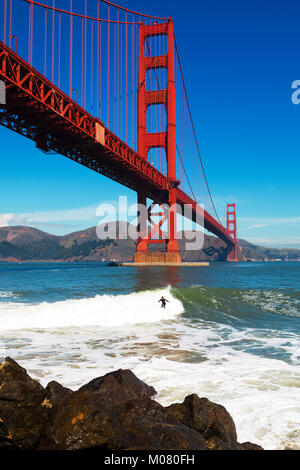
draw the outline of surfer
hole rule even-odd
[[[161,302],[161,308],[165,308],[166,306],[166,302],[170,302],[168,300],[163,297],[165,296],[162,296],[160,300],[157,302]]]

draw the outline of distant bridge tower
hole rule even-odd
[[[182,262],[177,242],[176,215],[177,187],[180,183],[176,177],[176,105],[174,49],[173,23],[171,19],[166,23],[149,25],[139,24],[139,72],[138,95],[138,154],[147,159],[151,148],[163,148],[166,154],[167,164],[167,175],[172,187],[168,194],[159,194],[143,217],[140,213],[139,239],[135,256],[135,262]],[[147,108],[152,105],[165,105],[167,117],[167,128],[165,132],[147,133]],[[145,55],[145,41],[150,37],[163,35],[168,37],[168,52],[164,55],[150,57]],[[167,88],[160,90],[146,90],[146,75],[148,70],[163,69],[167,69]],[[147,251],[150,243],[166,243],[167,252],[151,252]],[[165,211],[151,214],[152,208],[159,204],[163,209],[166,202],[170,205],[167,216]],[[142,190],[138,194],[138,203],[146,206],[146,197]],[[168,236],[162,232],[161,227],[168,218]],[[162,217],[159,223],[154,222],[151,216]],[[147,225],[147,220],[153,225],[150,231]],[[155,233],[159,235],[160,239],[154,238]]]
[[[234,241],[234,245],[230,247],[228,247],[228,252],[227,261],[238,261],[237,254],[238,249],[237,230],[236,207],[235,203],[231,204],[227,204],[227,227],[226,225],[228,235],[232,237]]]

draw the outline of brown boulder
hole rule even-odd
[[[32,379],[27,373],[26,369],[22,368],[19,364],[9,357],[7,357],[4,363],[0,364],[0,400],[29,400],[29,402],[39,400],[42,396],[43,388],[39,382]]]
[[[81,387],[78,391],[90,390],[88,391],[98,392],[104,399],[104,397],[118,405],[129,400],[144,398],[150,398],[156,394],[156,392],[154,388],[146,384],[135,376],[135,374],[130,370],[125,370],[119,369],[119,370],[109,373],[101,377],[94,379],[87,384]]]
[[[155,401],[148,399],[143,400],[127,402],[120,408],[118,413],[121,425],[121,433],[117,436],[120,449],[143,450],[205,450],[205,441],[200,433],[188,427],[169,415],[165,408]]]
[[[94,447],[102,447],[109,444],[110,448],[114,449],[113,445],[114,439],[120,428],[116,407],[113,403],[102,398],[101,395],[90,390],[84,390],[71,393],[52,407],[47,426],[42,434],[38,449],[57,450],[76,450]]]
[[[53,382],[48,383],[44,391],[43,402],[46,404],[48,401],[48,406],[51,407],[56,403],[62,400],[68,396],[73,393],[72,390],[62,386],[62,385],[55,381],[51,381]]]
[[[3,447],[10,444],[19,448],[33,448],[37,442],[48,417],[48,411],[46,407],[42,405],[44,389],[38,382],[29,377],[25,369],[20,366],[11,358],[7,357],[4,363],[0,364],[0,418],[1,430],[0,438]]]
[[[205,440],[207,450],[263,450],[261,446],[247,442],[242,444],[238,443],[235,424],[231,416],[223,406],[212,402],[205,398],[200,398],[194,394],[186,397],[183,403],[173,404],[166,408],[169,414],[190,428],[197,430],[202,435]]]
[[[207,449],[222,450],[260,450],[260,447],[250,443],[238,444],[235,426],[231,417],[224,407],[194,395],[187,396],[183,403],[164,407],[150,398],[156,391],[140,380],[129,370],[119,370],[93,380],[74,392],[54,381],[49,383],[45,389],[36,381],[30,378],[25,369],[9,358],[0,366],[0,449],[79,450],[85,449],[132,450],[203,450]]]
[[[183,403],[170,405],[167,409],[172,416],[191,428],[196,430],[201,433],[208,444],[208,448],[220,447],[220,441],[224,443],[224,447],[229,448],[237,445],[237,439],[236,428],[233,420],[225,408],[221,405],[211,402],[206,398],[200,398],[194,394],[186,397]]]
[[[243,450],[265,450],[262,447],[256,444],[254,444],[250,442],[247,442],[240,444]]]
[[[170,417],[162,406],[146,397],[117,404],[113,400],[109,400],[97,391],[87,390],[79,390],[66,398],[53,408],[48,425],[39,444],[39,449],[58,449],[77,450],[95,447],[113,450],[123,450],[127,449],[136,450],[168,450],[185,449],[190,450],[205,449],[205,441],[199,433]]]

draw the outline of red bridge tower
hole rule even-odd
[[[238,249],[237,230],[236,209],[235,204],[227,204],[227,232],[234,240],[234,244],[232,247],[228,247],[228,252],[227,261],[238,261],[237,254]]]
[[[158,194],[154,202],[144,213],[139,212],[139,239],[134,261],[138,263],[143,262],[181,262],[181,258],[177,243],[176,216],[177,188],[180,182],[176,178],[176,104],[175,81],[174,48],[173,23],[171,19],[166,23],[149,25],[139,24],[139,73],[138,96],[138,154],[147,160],[150,149],[155,148],[163,148],[166,154],[168,178],[171,184],[171,188],[168,194]],[[165,132],[147,133],[147,108],[152,105],[165,105],[167,117],[167,128]],[[168,37],[168,52],[164,55],[150,57],[145,55],[145,41],[150,37],[163,35]],[[148,70],[163,69],[167,69],[167,89],[146,91],[146,75]],[[148,248],[150,243],[166,243],[166,252],[149,252]],[[146,206],[146,196],[142,190],[138,193],[138,203]],[[168,235],[162,232],[161,227],[168,218]],[[158,205],[162,208],[162,212],[152,213],[152,209]],[[151,217],[161,217],[160,223],[155,223]],[[151,232],[148,227],[147,220],[152,224]],[[155,234],[159,234],[159,238],[153,238]],[[165,206],[168,202],[167,211]]]

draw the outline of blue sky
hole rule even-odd
[[[227,202],[237,202],[238,237],[266,246],[300,246],[300,183],[300,106],[292,103],[292,82],[300,79],[299,19],[300,5],[296,0],[274,1],[191,1],[181,2],[152,0],[151,4],[134,0],[122,1],[122,5],[158,16],[172,16],[198,137],[208,179],[219,215],[223,218]],[[62,234],[86,228],[97,223],[96,208],[100,203],[114,201],[121,195],[127,195],[130,202],[135,202],[135,193],[59,155],[46,155],[35,148],[34,143],[0,126],[1,152],[1,182],[0,225],[30,225],[55,234]],[[201,203],[201,188],[194,179],[194,189]],[[22,29],[22,14],[15,27]],[[57,0],[56,4],[66,5],[65,0]]]

